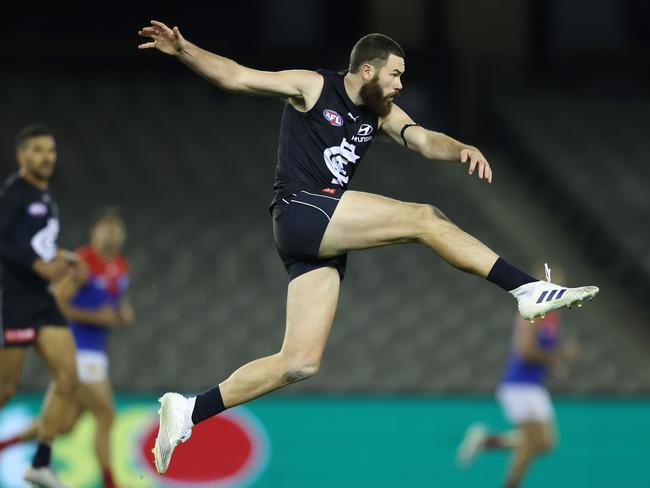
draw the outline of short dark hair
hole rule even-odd
[[[361,38],[353,47],[350,56],[349,72],[354,73],[358,72],[362,64],[369,63],[378,68],[383,66],[391,53],[404,59],[405,56],[401,46],[395,41],[389,37],[378,33],[372,33]]]
[[[48,128],[41,124],[31,124],[21,129],[16,138],[15,144],[16,150],[20,149],[28,140],[34,137],[43,136],[53,136],[52,132]]]
[[[93,212],[91,227],[93,228],[102,222],[106,220],[113,220],[119,222],[122,226],[126,226],[124,220],[122,216],[122,212],[120,208],[116,206],[106,206],[98,209]]]

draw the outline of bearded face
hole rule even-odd
[[[374,65],[374,76],[360,88],[359,95],[363,104],[370,108],[376,114],[381,118],[388,116],[391,111],[394,100],[398,95],[402,88],[401,77],[404,71],[404,62],[403,58],[391,54],[382,66],[379,67]],[[367,65],[369,69],[373,68]]]
[[[48,135],[34,136],[25,142],[18,152],[18,160],[21,168],[35,179],[43,181],[47,181],[53,174],[57,158],[56,145],[53,137]]]
[[[375,75],[371,80],[362,86],[359,93],[363,104],[370,108],[378,117],[382,118],[387,116],[390,112],[392,108],[392,104],[399,92],[396,90],[392,90],[386,94],[380,85],[379,80],[379,76]]]

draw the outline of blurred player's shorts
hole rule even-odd
[[[82,383],[95,383],[102,382],[108,379],[108,372],[109,362],[107,354],[103,351],[87,350],[79,349],[81,350],[77,350],[76,360],[79,379]]]
[[[498,388],[496,394],[497,398],[503,409],[505,416],[509,421],[515,424],[532,421],[547,422],[554,418],[554,412],[549,393],[543,386],[534,384],[516,383],[503,383]]]

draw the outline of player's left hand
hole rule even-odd
[[[119,322],[120,325],[131,326],[135,321],[135,313],[133,307],[128,303],[122,303],[119,308],[118,312]]]
[[[488,183],[492,183],[492,171],[488,162],[481,152],[477,148],[471,147],[462,150],[460,155],[462,164],[463,163],[469,162],[469,175],[472,175],[478,167],[478,175],[479,179],[485,179]]]

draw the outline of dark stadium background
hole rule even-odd
[[[60,3],[3,6],[0,34],[0,159],[4,176],[15,169],[13,140],[20,127],[38,120],[53,129],[59,146],[59,166],[52,186],[61,208],[61,244],[72,248],[83,243],[93,208],[108,204],[122,206],[129,228],[128,254],[132,263],[132,298],[139,318],[135,328],[116,332],[111,340],[111,374],[118,396],[118,423],[140,414],[144,428],[135,441],[123,422],[116,435],[117,462],[125,487],[160,486],[138,455],[153,417],[155,394],[171,389],[189,393],[206,389],[247,360],[277,351],[282,339],[286,275],[274,251],[268,210],[282,102],[223,94],[169,56],[137,49],[139,28],[153,18],[178,26],[185,37],[200,46],[257,69],[345,68],[352,44],[366,32],[382,32],[395,38],[406,51],[405,89],[397,102],[421,124],[479,146],[493,165],[496,182],[490,187],[466,176],[464,167],[427,162],[392,145],[377,142],[366,158],[352,187],[409,200],[436,204],[453,220],[516,263],[529,268],[545,261],[564,269],[569,284],[599,284],[601,296],[583,310],[563,313],[567,331],[581,342],[581,354],[568,376],[550,383],[557,400],[560,441],[557,451],[533,467],[528,486],[617,486],[623,472],[628,486],[648,486],[647,462],[650,407],[650,229],[650,70],[649,3],[642,0],[495,0],[312,1],[268,0],[251,2],[181,3],[172,8],[154,3]],[[329,346],[319,375],[240,410],[257,428],[260,453],[256,466],[233,486],[393,486],[497,486],[506,457],[487,457],[467,472],[454,468],[454,449],[467,423],[480,418],[496,427],[506,426],[492,395],[506,356],[514,310],[512,299],[477,279],[455,272],[425,250],[409,246],[352,254]],[[19,397],[0,412],[0,438],[34,413],[48,380],[42,363],[30,356]],[[91,428],[86,418],[72,436],[57,442],[63,479],[80,487],[96,486],[94,461],[74,463],[88,445]],[[0,457],[0,486],[15,487],[16,462],[30,450]]]

